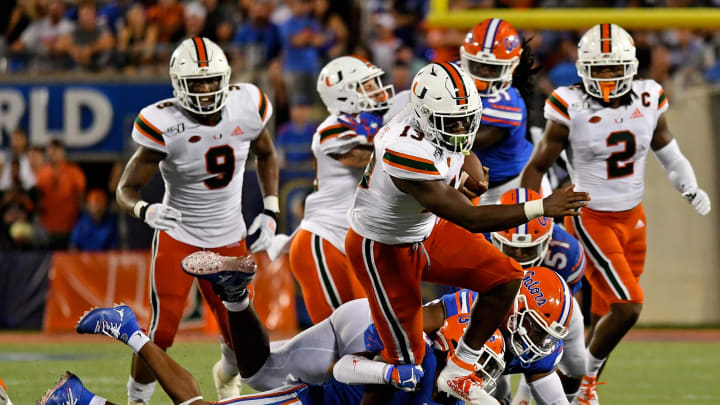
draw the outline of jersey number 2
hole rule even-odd
[[[608,147],[617,145],[621,143],[625,144],[625,150],[615,152],[610,155],[607,160],[607,178],[611,179],[623,177],[633,174],[634,170],[634,162],[626,162],[627,160],[632,158],[636,151],[636,143],[634,134],[629,131],[618,131],[610,134],[606,141]]]
[[[218,189],[227,186],[232,179],[234,174],[235,168],[234,152],[233,148],[228,145],[222,145],[220,146],[212,147],[205,153],[206,167],[207,172],[211,174],[216,174],[216,176],[204,180],[204,184],[210,189]]]

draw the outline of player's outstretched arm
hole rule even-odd
[[[689,161],[682,153],[677,142],[670,133],[664,114],[663,113],[658,120],[651,142],[651,147],[661,164],[665,170],[669,180],[673,185],[693,206],[700,215],[707,215],[711,209],[711,202],[709,197],[705,191],[699,188],[693,168]]]
[[[520,186],[534,190],[539,192],[543,175],[547,172],[557,159],[562,151],[568,145],[569,128],[563,124],[548,119],[546,126],[544,136],[535,147],[532,155],[527,165],[521,174]]]
[[[259,136],[251,144],[251,149],[256,157],[257,174],[259,182],[260,189],[263,196],[264,209],[253,221],[248,229],[248,234],[253,234],[259,231],[259,235],[250,247],[251,252],[255,253],[266,250],[271,246],[274,237],[277,230],[277,217],[279,213],[278,187],[279,177],[279,169],[276,151],[269,132],[267,129],[263,129]]]
[[[357,168],[365,168],[370,160],[373,150],[371,145],[358,145],[347,152],[342,154],[331,154],[330,156],[337,160],[345,166]]]
[[[514,227],[541,216],[555,217],[573,215],[579,215],[576,209],[586,206],[589,199],[588,194],[573,191],[573,185],[559,189],[544,199],[522,204],[510,205],[490,205],[474,206],[458,191],[439,180],[435,181],[416,181],[404,180],[392,177],[394,184],[402,191],[411,195],[422,205],[433,213],[454,223],[474,233],[498,231]]]
[[[123,172],[117,188],[116,198],[120,207],[147,223],[152,228],[166,231],[174,228],[181,219],[181,213],[175,209],[160,203],[151,204],[141,199],[141,190],[150,180],[158,169],[159,162],[165,158],[167,154],[144,147],[140,145],[128,162]]]

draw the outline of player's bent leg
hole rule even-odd
[[[252,257],[225,257],[213,252],[203,251],[191,254],[182,261],[182,267],[185,272],[201,279],[209,281],[227,309],[232,345],[235,349],[237,366],[241,376],[249,377],[253,375],[260,369],[267,359],[269,354],[269,338],[265,329],[254,310],[250,302],[247,287],[254,277],[256,270],[256,265]]]

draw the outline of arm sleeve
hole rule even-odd
[[[512,103],[488,103],[483,105],[481,121],[482,124],[502,128],[511,129],[522,125],[524,118],[523,107],[525,106],[518,103]]]
[[[132,137],[133,141],[142,146],[161,152],[166,153],[165,141],[161,130],[155,125],[147,119],[147,107],[139,114],[134,123],[132,133]]]
[[[569,127],[570,119],[568,109],[568,104],[564,97],[561,95],[559,90],[555,90],[546,100],[544,107],[544,116],[546,119],[555,121],[563,124]]]
[[[350,384],[387,384],[387,381],[385,380],[386,370],[389,365],[385,363],[368,359],[364,357],[356,355],[345,355],[338,360],[333,367],[333,377],[341,383]]]
[[[570,404],[565,395],[559,375],[554,371],[546,376],[529,383],[534,398],[538,405],[568,405]]]
[[[441,180],[445,179],[436,166],[432,153],[425,151],[417,145],[403,142],[397,142],[388,146],[383,153],[382,159],[383,165],[383,170],[392,176],[401,179],[416,181]]]
[[[698,188],[697,180],[693,169],[690,163],[680,150],[677,142],[674,138],[669,144],[658,150],[654,151],[655,155],[665,170],[669,180],[680,193],[693,192]]]

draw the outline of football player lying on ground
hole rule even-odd
[[[567,285],[558,274],[544,267],[532,267],[527,269],[513,307],[500,329],[486,343],[480,358],[476,365],[477,373],[486,380],[490,377],[491,384],[483,383],[483,389],[490,392],[501,404],[509,404],[511,399],[509,374],[523,374],[538,405],[569,405],[559,375],[554,371],[563,354],[563,341],[568,335],[568,327],[573,314],[573,298]],[[432,312],[424,315],[426,329],[439,328],[433,341],[451,351],[462,334],[469,320],[470,309],[478,293],[465,289],[441,297],[442,307],[432,307]],[[510,350],[504,350],[504,344],[498,341],[509,342]],[[502,373],[506,378],[498,378]]]
[[[580,290],[585,269],[585,255],[578,241],[561,226],[556,226],[551,218],[539,217],[523,225],[498,232],[494,232],[485,235],[498,249],[518,262],[525,268],[540,266],[553,270],[562,277],[569,287],[573,296]],[[584,319],[579,303],[573,298],[573,311],[568,334],[563,340],[563,354],[558,369],[568,401],[572,402],[575,398],[585,372],[585,352]],[[500,204],[513,204],[540,199],[540,195],[533,190],[518,188],[505,192],[500,199]],[[522,377],[517,392],[513,397],[512,405],[528,404],[531,399],[531,390]]]
[[[343,304],[331,317],[300,334],[267,356],[262,368],[245,381],[252,387],[258,389],[280,388],[270,392],[237,398],[228,403],[275,403],[280,400],[296,400],[305,403],[359,403],[363,387],[346,385],[339,382],[358,384],[391,384],[397,388],[409,391],[417,387],[419,380],[421,388],[416,394],[398,394],[392,403],[432,403],[436,361],[435,355],[425,357],[422,368],[413,365],[394,366],[357,356],[342,354],[361,352],[368,348],[379,351],[378,338],[365,340],[363,335],[372,336],[371,319],[368,302],[364,299]],[[98,308],[89,313],[78,323],[78,332],[84,333],[106,334],[127,343],[152,367],[161,384],[176,404],[203,403],[193,377],[155,345],[140,331],[131,309],[125,305],[114,308]],[[44,405],[63,404],[72,397],[81,405],[89,404],[98,405],[105,403],[105,399],[95,396],[83,387],[79,379],[67,373],[55,388],[47,394],[40,403]],[[249,269],[252,261],[236,262],[236,273],[220,271],[205,273],[201,277],[212,278],[225,284],[219,290],[224,299],[248,299],[243,289],[248,280],[241,268]],[[463,304],[455,304],[457,295],[449,295],[426,306],[425,315],[434,317],[426,322],[432,329],[438,329],[444,322],[444,312],[454,316],[461,311],[467,312],[473,303],[464,298]],[[209,252],[197,252],[194,257],[203,265],[218,269],[218,256]],[[316,385],[298,384],[282,387],[290,374],[300,380]],[[544,291],[542,283],[531,290],[522,288],[520,293],[530,298],[530,293]],[[238,359],[241,370],[245,370],[247,356],[241,355]],[[263,347],[248,347],[242,354],[263,351]],[[488,387],[494,386],[494,377],[483,375]],[[551,299],[558,289],[551,289],[544,294]],[[209,267],[192,269],[196,275]],[[496,404],[495,400],[488,397],[486,403]],[[269,345],[265,334],[264,346]],[[233,311],[229,311],[232,325]],[[226,301],[231,308],[234,302]],[[484,359],[485,368],[490,367]]]

